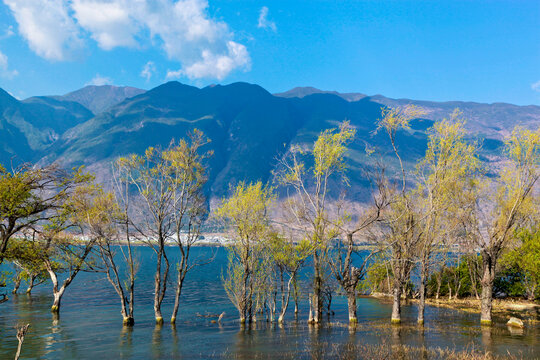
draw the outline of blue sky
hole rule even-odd
[[[62,94],[92,83],[134,86],[149,89],[171,79],[199,86],[244,81],[259,84],[271,92],[285,91],[296,86],[313,86],[321,89],[431,100],[459,100],[540,105],[540,1],[404,1],[352,1],[164,0],[0,0],[0,86],[19,98],[49,94]]]

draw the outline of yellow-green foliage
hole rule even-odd
[[[314,145],[313,152],[315,163],[313,171],[316,177],[325,176],[330,173],[343,170],[345,167],[344,156],[347,150],[347,144],[351,141],[355,134],[355,130],[349,126],[349,122],[345,122],[337,129],[329,129],[322,132],[317,139]]]
[[[478,146],[474,143],[468,143],[465,138],[467,134],[465,127],[465,121],[461,117],[461,113],[456,109],[450,118],[435,123],[429,136],[428,146],[425,156],[420,162],[417,167],[417,171],[423,181],[421,183],[432,195],[440,205],[448,202],[452,197],[456,196],[462,187],[462,183],[471,179],[473,174],[480,170],[480,161],[478,157]]]
[[[535,210],[532,196],[529,196],[535,183],[540,175],[540,128],[534,131],[516,127],[511,134],[505,141],[505,150],[509,160],[501,172],[500,184],[497,193],[495,201],[497,206],[495,210],[496,223],[495,228],[502,232],[507,226],[509,218],[514,219],[520,216],[526,216]]]
[[[313,246],[310,241],[304,239],[297,243],[295,243],[277,233],[272,233],[267,237],[266,244],[266,248],[269,253],[268,255],[271,259],[278,267],[290,272],[295,272],[298,268],[309,256],[313,251]]]
[[[401,129],[410,129],[410,121],[423,115],[425,112],[424,110],[414,105],[408,105],[401,107],[381,107],[381,117],[378,121],[378,130],[384,129],[388,133],[391,138],[394,138],[396,132]]]
[[[28,281],[33,276],[37,277],[40,282],[47,278],[47,271],[43,262],[42,253],[42,247],[36,242],[23,238],[18,238],[16,239],[12,239],[9,244],[5,255],[5,259],[14,263],[21,271],[18,275],[22,280]]]
[[[0,213],[3,218],[6,218],[14,216],[28,216],[39,201],[39,197],[32,192],[33,188],[31,184],[30,174],[27,172],[19,172],[14,174],[6,171],[3,167],[0,166]]]
[[[417,165],[416,172],[419,181],[414,195],[417,200],[416,207],[420,210],[423,221],[423,255],[429,256],[431,252],[431,246],[440,244],[440,232],[452,232],[459,222],[459,213],[465,208],[464,204],[469,200],[469,192],[477,182],[478,175],[481,170],[481,164],[478,155],[478,144],[467,142],[466,137],[465,121],[460,111],[456,108],[449,118],[436,123],[430,131],[428,145],[425,156]]]
[[[268,222],[268,209],[275,198],[272,187],[263,185],[260,181],[255,183],[249,184],[242,182],[237,185],[232,196],[223,200],[221,206],[217,209],[216,215],[223,220],[233,229],[235,240],[244,244],[248,242],[262,239],[266,234]]]
[[[193,203],[197,203],[197,214],[201,209],[201,190],[206,181],[206,169],[203,163],[206,158],[212,155],[212,152],[200,153],[202,147],[206,145],[209,141],[200,130],[195,130],[188,135],[189,139],[182,139],[177,143],[173,143],[164,151],[154,147],[149,147],[142,156],[134,154],[116,159],[114,166],[122,181],[134,185],[138,193],[142,196],[147,207],[148,217],[160,219],[161,227],[165,225],[166,219],[172,217],[176,223],[178,232],[183,225],[182,218],[187,211],[195,211]],[[154,228],[155,233],[160,232]]]

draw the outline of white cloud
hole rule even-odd
[[[198,78],[216,78],[220,80],[236,69],[248,70],[251,62],[249,54],[245,46],[232,41],[233,35],[226,23],[214,20],[208,17],[207,12],[208,3],[204,0],[183,0],[174,3],[169,0],[151,3],[147,0],[143,0],[144,6],[139,8],[137,16],[139,20],[144,21],[151,34],[152,38],[161,40],[163,49],[170,59],[179,61],[182,65],[182,70],[168,72],[168,78],[186,76],[191,79]]]
[[[71,56],[73,51],[82,46],[79,29],[69,14],[69,9],[65,0],[4,0],[4,2],[11,10],[18,24],[18,31],[27,41],[31,49],[43,58],[51,60],[64,60]]]
[[[249,69],[250,65],[250,59],[246,47],[243,45],[230,40],[227,45],[227,54],[216,54],[209,51],[203,51],[201,60],[193,63],[182,70],[182,74],[191,79],[208,78],[214,78],[221,80],[227,76],[233,69],[240,68]]]
[[[531,89],[535,91],[540,92],[540,80],[536,82],[532,84],[531,85]]]
[[[19,26],[19,31],[27,40],[33,50],[42,57],[53,60],[65,60],[67,48],[80,46],[82,34],[88,36],[95,40],[100,48],[108,50],[118,47],[126,47],[135,48],[149,45],[161,47],[169,59],[177,61],[181,64],[180,74],[189,78],[210,77],[222,79],[236,69],[249,69],[250,63],[249,54],[245,46],[233,41],[234,35],[227,24],[209,16],[207,0],[24,0],[4,0],[14,14]],[[148,79],[148,72],[140,75]]]
[[[144,66],[140,74],[140,76],[146,79],[146,81],[149,81],[152,77],[156,71],[156,69],[155,65],[152,61],[148,61]]]
[[[258,28],[268,28],[275,32],[277,31],[276,23],[268,19],[268,15],[269,11],[268,7],[264,6],[263,6],[260,11],[258,21]]]
[[[93,85],[97,86],[108,85],[114,84],[113,83],[112,79],[99,75],[101,74],[96,74],[92,80],[85,85]]]
[[[18,74],[17,70],[9,70],[8,63],[8,57],[0,51],[0,76],[8,79],[12,79],[14,77],[18,75]]]
[[[138,26],[129,14],[130,4],[124,1],[105,2],[98,0],[73,0],[72,5],[74,16],[82,27],[91,32],[91,36],[103,50],[109,50],[119,46],[134,47],[137,43],[134,37],[138,30]]]

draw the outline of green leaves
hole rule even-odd
[[[409,105],[401,107],[381,107],[381,117],[377,123],[377,130],[385,130],[391,138],[394,138],[396,132],[401,129],[406,130],[410,128],[409,124],[411,120],[419,117],[425,114],[425,110],[414,105]]]
[[[268,224],[268,219],[267,215],[268,209],[275,198],[272,188],[259,182],[248,184],[244,182],[239,183],[235,189],[233,195],[229,198],[223,200],[221,205],[216,212],[217,217],[222,219],[235,229],[235,234],[241,242],[245,242],[250,240],[254,241],[265,236]]]
[[[355,134],[355,130],[349,126],[349,122],[343,122],[338,129],[331,129],[323,131],[319,136],[314,145],[313,152],[315,163],[313,171],[316,177],[325,176],[333,172],[345,169],[344,156],[347,150],[347,144],[351,141]]]

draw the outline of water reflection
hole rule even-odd
[[[481,326],[481,336],[482,344],[483,344],[486,351],[492,352],[493,345],[492,332],[492,327],[490,326]]]
[[[524,334],[525,333],[523,328],[519,328],[511,326],[507,326],[507,328],[512,336],[523,336]]]
[[[247,349],[252,348],[253,343],[256,339],[255,333],[249,325],[247,326],[242,326],[237,333],[236,338],[236,345],[234,353],[238,359],[250,359],[253,357]]]
[[[131,326],[122,326],[119,339],[119,347],[120,353],[122,357],[131,357],[133,353],[133,327]]]
[[[163,353],[162,352],[163,348],[162,343],[162,333],[163,325],[159,324],[156,324],[152,333],[151,349],[152,357],[158,359],[163,357]]]
[[[395,346],[399,346],[403,345],[402,340],[401,334],[402,330],[402,326],[400,325],[391,324],[391,335],[392,345]]]
[[[180,346],[181,344],[179,340],[178,332],[176,324],[170,324],[170,329],[172,337],[172,342],[171,340],[172,347],[171,354],[172,358],[179,358],[180,356]]]

